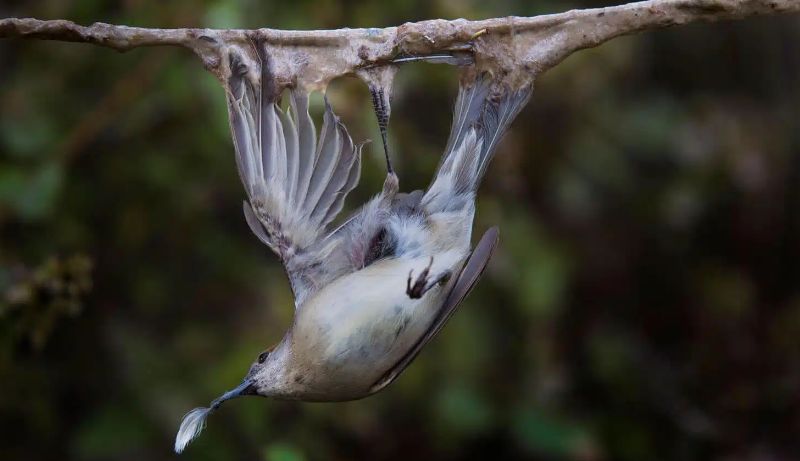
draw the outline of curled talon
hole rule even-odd
[[[413,273],[413,269],[409,271],[409,275],[407,281],[406,294],[413,299],[419,299],[426,293],[435,286],[450,278],[449,270],[436,277],[437,278],[430,283],[428,279],[433,262],[433,257],[431,257],[428,265],[421,272],[412,285]]]
[[[429,272],[432,266],[434,260],[433,256],[431,256],[429,262],[429,263],[425,269],[424,268],[424,273],[427,275]]]

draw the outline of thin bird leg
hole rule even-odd
[[[433,263],[433,258],[432,256],[427,267],[423,270],[412,284],[413,274],[413,268],[409,273],[407,281],[406,294],[413,299],[419,299],[426,293],[436,286],[444,285],[450,278],[452,274],[451,271],[447,270],[442,272],[429,281],[428,276]]]
[[[375,112],[381,134],[387,167],[387,173],[392,176],[394,172],[389,155],[387,130],[388,126],[390,111],[390,104],[387,98],[386,92],[382,88],[377,85],[370,85],[369,87],[372,98],[373,107]]]

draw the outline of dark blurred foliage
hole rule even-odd
[[[476,230],[499,224],[502,241],[485,278],[444,331],[396,383],[375,397],[353,403],[307,404],[250,399],[236,400],[210,419],[209,428],[182,458],[287,461],[333,459],[783,460],[800,458],[800,78],[800,23],[797,16],[753,19],[737,23],[691,26],[627,37],[572,56],[538,82],[534,98],[503,143],[480,194]],[[141,49],[121,54],[87,45],[9,40],[0,42],[0,458],[4,460],[172,460],[171,443],[182,414],[238,383],[255,354],[280,338],[292,316],[290,291],[275,257],[250,234],[241,215],[242,190],[236,175],[222,89],[193,56],[179,49]],[[313,1],[15,1],[3,0],[0,16],[31,16],[152,26],[320,28],[393,25],[417,19],[527,15],[602,4],[597,2],[437,0]],[[401,68],[390,131],[403,187],[423,187],[430,177],[446,140],[457,75],[452,67],[418,64]],[[366,90],[358,81],[341,79],[330,87],[331,100],[357,139],[379,139]],[[384,171],[378,142],[368,148],[362,184],[349,202],[352,208],[379,189]]]

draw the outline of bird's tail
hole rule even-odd
[[[461,84],[455,106],[453,122],[447,145],[436,174],[423,199],[424,206],[430,211],[454,211],[473,201],[474,195],[492,158],[497,145],[510,124],[529,99],[532,92],[532,85],[514,90],[502,83],[496,83],[488,76],[482,75],[470,82]]]

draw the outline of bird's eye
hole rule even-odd
[[[265,351],[260,354],[259,355],[257,360],[259,364],[263,364],[269,354],[269,351]]]

